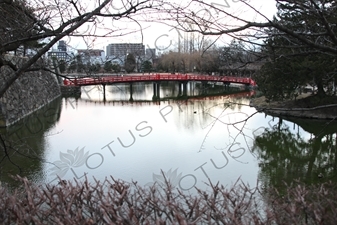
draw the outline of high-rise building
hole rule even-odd
[[[146,58],[146,60],[150,60],[150,61],[156,58],[156,49],[154,48],[149,48],[147,49],[146,50],[146,54],[145,52]]]
[[[58,50],[62,52],[67,52],[67,47],[65,41],[61,40],[58,42]]]
[[[125,58],[127,54],[132,54],[136,57],[144,57],[145,55],[145,45],[144,45],[141,43],[111,43],[113,44],[109,44],[106,49],[106,56],[109,58]]]
[[[58,43],[57,49],[52,49],[52,50],[48,52],[48,56],[52,58],[55,58],[59,60],[63,60],[66,61],[73,57],[72,56],[71,52],[68,52],[67,50],[67,46],[65,41],[61,40]]]

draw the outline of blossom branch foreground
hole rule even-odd
[[[62,181],[57,185],[36,186],[25,178],[16,177],[23,184],[21,189],[10,190],[0,185],[0,224],[336,224],[337,206],[336,184],[328,183],[312,186],[307,186],[296,182],[283,190],[283,194],[274,189],[267,190],[260,188],[250,188],[239,180],[232,187],[228,188],[218,184],[210,184],[209,191],[196,190],[195,194],[187,194],[173,188],[168,182],[164,188],[155,184],[150,187],[141,187],[135,183],[129,183],[111,178],[100,181],[89,182],[88,180],[70,182]]]

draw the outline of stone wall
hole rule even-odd
[[[62,95],[64,97],[75,97],[79,98],[81,95],[81,87],[79,86],[62,86],[64,85],[60,86]]]
[[[2,98],[0,98],[0,127],[6,127],[11,125],[33,112],[42,107],[61,95],[59,84],[55,75],[51,73],[43,71],[26,72],[14,82],[15,83],[7,90]],[[13,76],[12,70],[6,66],[2,66],[0,72],[0,85],[3,85],[9,77]],[[28,59],[12,56],[6,56],[10,57],[12,62],[18,66]]]

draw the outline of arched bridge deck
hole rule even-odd
[[[118,83],[143,82],[150,81],[154,82],[161,81],[187,81],[185,82],[192,81],[209,81],[213,82],[234,83],[248,85],[253,86],[257,86],[254,80],[250,78],[239,77],[221,76],[198,75],[192,74],[158,74],[160,73],[152,75],[132,75],[118,76],[114,75],[108,76],[101,76],[80,78],[64,79],[64,86],[77,86],[96,85],[100,85]]]

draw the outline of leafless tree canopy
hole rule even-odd
[[[252,44],[261,45],[261,41],[266,37],[265,28],[274,28],[278,30],[283,34],[289,35],[294,38],[303,45],[325,52],[335,54],[337,53],[337,39],[335,29],[335,16],[337,7],[334,1],[312,0],[303,1],[287,0],[275,0],[276,4],[280,5],[289,4],[294,7],[296,13],[309,16],[316,24],[320,28],[314,31],[306,29],[298,30],[294,30],[287,27],[277,15],[273,18],[269,18],[264,15],[256,8],[247,1],[223,1],[219,2],[217,1],[191,0],[182,4],[176,5],[172,4],[172,9],[170,9],[171,17],[167,17],[165,21],[173,20],[179,25],[175,26],[183,31],[200,33],[204,35],[228,35],[245,41]],[[243,10],[235,11],[232,10],[234,3],[237,5],[241,4]],[[254,17],[247,17],[247,12],[249,12]]]
[[[123,27],[119,27],[114,23],[120,20],[127,19],[132,21],[132,18],[137,16],[143,13],[147,10],[154,10],[159,8],[160,1],[147,0],[133,1],[120,1],[120,5],[115,5],[115,1],[107,0],[102,1],[98,0],[92,1],[66,1],[68,0],[49,1],[37,0],[33,1],[17,0],[5,0],[0,2],[1,19],[0,26],[0,68],[4,66],[8,66],[13,70],[13,74],[0,88],[0,97],[4,93],[13,82],[26,71],[35,69],[34,64],[56,43],[62,38],[75,36],[108,37],[122,35],[128,32],[123,30]],[[44,42],[44,46],[39,46],[27,60],[21,65],[15,65],[12,60],[4,55],[11,51],[15,51],[28,46],[33,46],[38,43],[40,44]]]
[[[77,181],[72,183],[61,180],[58,185],[50,185],[43,187],[37,187],[25,179],[19,178],[23,185],[23,189],[16,189],[14,196],[4,187],[0,186],[0,223],[5,224],[85,224],[212,224],[231,224],[235,225],[252,224],[260,225],[265,224],[336,224],[336,197],[334,193],[335,186],[329,183],[310,187],[306,187],[295,182],[286,189],[285,193],[280,193],[276,190],[271,188],[250,188],[239,180],[231,187],[226,188],[218,184],[210,185],[210,191],[197,190],[197,194],[189,194],[172,188],[168,182],[164,188],[156,185],[146,188],[139,187],[136,183],[127,183],[119,180],[107,179],[90,183],[86,180],[81,183]]]

